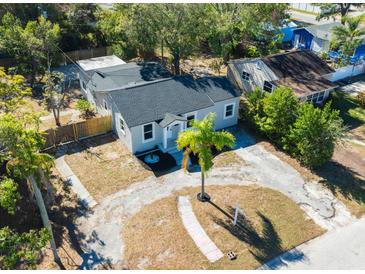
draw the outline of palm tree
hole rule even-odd
[[[362,24],[365,18],[365,14],[360,16],[354,17],[345,17],[344,20],[345,24],[343,25],[337,26],[332,29],[334,35],[334,39],[341,45],[343,53],[347,56],[352,56],[355,52],[356,49],[361,43],[364,38],[365,33],[365,29]]]
[[[215,113],[210,113],[201,121],[194,120],[192,123],[192,128],[180,133],[176,143],[179,150],[184,149],[183,168],[187,169],[187,163],[191,152],[199,158],[198,162],[201,169],[201,193],[198,194],[198,199],[203,202],[210,200],[210,196],[204,191],[205,175],[208,170],[212,167],[213,163],[212,148],[214,147],[220,152],[225,146],[232,148],[235,142],[235,137],[230,133],[226,131],[215,131],[215,127],[214,122],[216,117]]]

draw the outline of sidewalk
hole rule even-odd
[[[316,269],[320,270],[327,269],[352,269],[350,270],[360,269],[365,270],[365,216],[363,218],[345,227],[331,231],[288,252],[262,266],[261,269],[306,269]]]

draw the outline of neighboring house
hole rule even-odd
[[[240,91],[225,77],[203,77],[195,80],[190,76],[172,76],[163,67],[156,63],[128,63],[119,65],[94,69],[91,73],[86,72],[80,74],[80,81],[85,81],[82,89],[88,100],[96,105],[100,114],[112,114],[113,130],[135,155],[151,149],[157,148],[169,152],[176,150],[176,141],[179,132],[183,131],[190,127],[190,121],[194,119],[203,119],[208,113],[213,112],[217,114],[215,126],[217,130],[237,125]]]
[[[283,43],[288,44],[291,46],[293,46],[292,41],[293,41],[294,31],[299,26],[292,21],[285,21],[280,30],[283,36],[282,41]]]
[[[263,91],[271,93],[277,86],[286,86],[292,88],[293,92],[299,97],[301,101],[306,101],[320,104],[327,98],[329,94],[337,85],[328,80],[335,71],[330,67],[319,57],[311,51],[306,50],[304,51],[293,51],[281,54],[277,54],[261,58],[249,59],[241,59],[229,61],[227,75],[229,80],[240,89],[246,92],[252,91],[259,86]]]
[[[334,26],[339,26],[342,24],[338,22],[332,22],[334,23],[329,23],[318,25],[313,25],[306,27],[302,28],[298,28],[293,31],[293,41],[292,41],[294,48],[305,49],[309,49],[315,52],[326,52],[330,50],[330,42],[333,36],[332,30]]]

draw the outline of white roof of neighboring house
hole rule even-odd
[[[126,64],[123,60],[114,55],[109,55],[111,56],[105,56],[93,58],[82,60],[77,61],[77,63],[81,66],[84,71],[94,70],[102,68],[110,67],[119,65]]]

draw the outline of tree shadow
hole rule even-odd
[[[320,169],[314,170],[317,175],[325,179],[321,181],[334,195],[338,192],[342,194],[346,199],[353,200],[361,204],[365,204],[365,180],[361,178],[361,175],[350,168],[345,166],[338,162],[331,160],[323,165]]]
[[[53,232],[57,248],[63,248],[64,241],[67,241],[72,248],[83,260],[81,264],[75,262],[74,258],[64,250],[67,255],[65,259],[69,265],[82,269],[93,269],[97,266],[103,269],[109,269],[112,267],[109,259],[105,258],[93,250],[88,250],[86,244],[96,242],[101,245],[105,245],[105,243],[100,239],[94,230],[90,236],[88,236],[81,232],[75,224],[76,219],[81,216],[87,217],[93,214],[93,210],[83,201],[77,197],[77,196],[72,190],[69,182],[65,181],[53,174],[50,179],[53,180],[58,180],[58,184],[62,189],[55,194],[53,203],[49,207],[49,217],[53,225]],[[59,264],[60,268],[64,268],[64,266]]]
[[[261,220],[262,226],[263,228],[261,233],[258,233],[249,219],[240,212],[238,214],[236,226],[233,224],[235,208],[229,206],[227,212],[214,203],[210,201],[209,203],[225,215],[227,218],[223,219],[212,216],[214,222],[227,230],[235,237],[241,241],[244,242],[250,246],[249,251],[254,257],[259,262],[262,264],[267,262],[286,251],[282,246],[282,241],[269,218],[260,212],[258,210],[257,214]],[[301,260],[305,256],[302,254],[297,254],[295,257],[293,253],[292,260]],[[280,263],[277,263],[275,267],[279,267]]]

